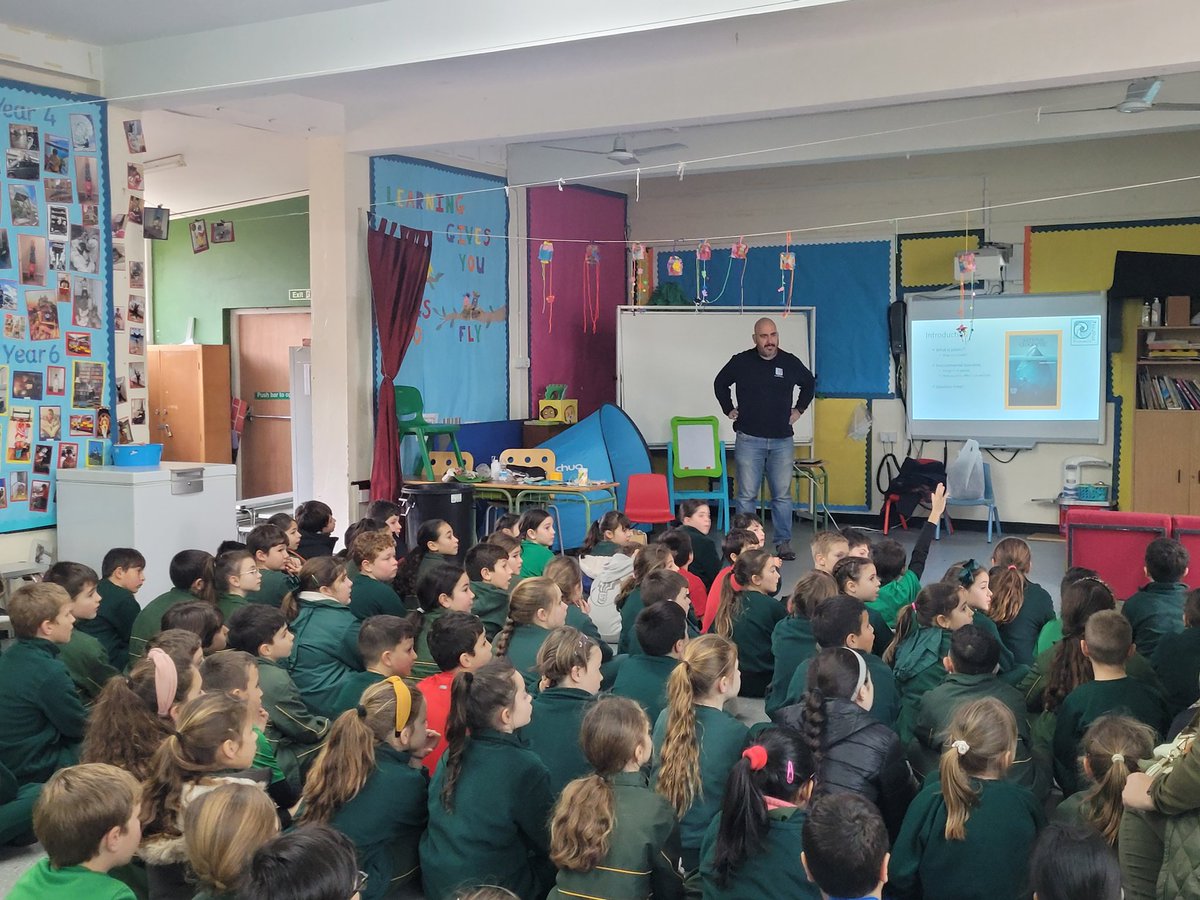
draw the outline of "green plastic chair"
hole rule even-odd
[[[417,476],[433,480],[433,466],[429,453],[431,448],[430,441],[440,436],[448,437],[459,466],[465,465],[456,437],[460,425],[454,424],[430,424],[424,420],[423,399],[419,390],[413,386],[397,385],[395,389],[395,400],[399,435],[401,442],[405,436],[411,435],[416,438],[421,455],[422,467]]]

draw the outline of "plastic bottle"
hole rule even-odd
[[[1161,305],[1160,301],[1156,296],[1151,303],[1151,325],[1155,327],[1160,326],[1162,322],[1161,317]]]
[[[493,456],[490,466],[490,476],[493,481],[498,481],[500,477],[501,465],[497,457]]]
[[[1151,326],[1151,305],[1149,301],[1145,301],[1141,310],[1140,325],[1143,328]]]

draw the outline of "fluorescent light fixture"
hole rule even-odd
[[[186,167],[187,163],[183,154],[175,154],[159,158],[146,160],[143,164],[143,169],[146,171],[175,168],[181,168]]]

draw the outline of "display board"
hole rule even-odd
[[[674,416],[719,416],[721,442],[730,443],[736,439],[732,422],[722,414],[713,390],[713,379],[732,355],[751,347],[755,321],[766,315],[775,321],[780,338],[779,348],[797,356],[818,377],[817,388],[822,386],[814,361],[815,311],[810,308],[794,308],[786,318],[778,308],[732,308],[710,307],[698,312],[688,308],[619,307],[618,312],[618,404],[639,427],[648,445],[665,446],[671,439],[670,419]],[[814,432],[812,405],[793,426],[796,443],[812,444]]]
[[[4,154],[0,194],[0,442],[0,533],[52,526],[56,518],[56,471],[61,469],[104,464],[106,442],[114,437],[112,377],[113,353],[111,242],[105,108],[101,101],[0,80],[0,141]],[[145,336],[138,332],[144,353]]]

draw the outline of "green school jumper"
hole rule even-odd
[[[679,664],[679,659],[669,656],[657,657],[644,654],[633,654],[626,658],[621,666],[611,689],[611,693],[632,699],[639,703],[645,711],[650,722],[654,723],[667,704],[666,689],[669,676]]]
[[[766,694],[765,712],[770,716],[789,703],[789,686],[800,663],[815,655],[819,650],[812,632],[810,620],[799,616],[786,616],[775,625],[771,639],[771,647],[774,660],[772,680]]]
[[[1162,635],[1159,641],[1152,661],[1155,670],[1162,682],[1170,714],[1174,716],[1195,702],[1200,695],[1200,627],[1188,627],[1179,633]]]
[[[360,867],[369,877],[361,900],[379,900],[409,882],[415,882],[419,865],[419,845],[428,817],[428,781],[424,770],[410,766],[411,754],[378,742],[375,746],[375,767],[358,794],[341,806],[331,819],[330,825],[348,837],[355,844]]]
[[[1039,654],[1034,664],[1017,686],[1025,697],[1027,709],[1032,713],[1042,711],[1044,694],[1057,646],[1056,644]],[[1126,667],[1127,675],[1140,681],[1161,694],[1164,693],[1163,686],[1147,659],[1139,653],[1135,653],[1127,660]]]
[[[291,627],[295,635],[293,650],[285,665],[306,706],[313,712],[327,717],[332,713],[334,701],[344,680],[354,672],[364,669],[357,647],[360,624],[348,607],[318,593],[304,592],[298,598],[299,612]]]
[[[777,624],[787,616],[784,604],[760,592],[746,591],[742,593],[741,610],[733,622],[731,639],[738,648],[738,664],[742,680],[741,695],[749,698],[764,697],[774,672],[774,658],[771,650],[773,633]]]
[[[470,585],[474,596],[472,607],[472,613],[479,618],[484,628],[486,638],[490,643],[504,626],[509,610],[509,593],[489,583],[481,581],[471,581]]]
[[[607,663],[613,658],[613,653],[609,644],[601,639],[598,629],[590,617],[581,609],[573,604],[568,606],[565,622],[565,625],[577,629],[597,644],[601,652],[601,658],[602,664]]]
[[[1041,586],[1026,579],[1024,584],[1023,599],[1021,609],[1010,623],[996,626],[1004,647],[1011,652],[1017,664],[1029,666],[1034,662],[1039,635],[1044,627],[1055,619],[1055,613],[1050,595]]]
[[[42,784],[19,785],[16,779],[5,766],[0,765],[0,847],[11,844],[23,846],[34,843],[36,839],[32,829],[32,820],[33,808],[42,790]]]
[[[1051,648],[1062,640],[1063,636],[1062,622],[1060,618],[1055,618],[1044,626],[1040,631],[1035,649],[1035,660],[1047,650]]]
[[[102,579],[97,586],[101,601],[97,615],[94,619],[77,621],[75,628],[96,638],[108,654],[110,664],[119,671],[124,671],[129,661],[129,643],[134,621],[142,609],[133,593],[107,579]]]
[[[256,657],[262,694],[262,704],[269,716],[264,733],[275,755],[278,765],[293,786],[302,785],[301,771],[309,766],[329,731],[330,721],[325,717],[312,714],[284,665],[260,657]]]
[[[864,659],[874,688],[874,699],[870,713],[878,722],[896,730],[900,707],[900,697],[897,689],[895,677],[890,667],[879,657],[871,653],[857,651]],[[813,658],[809,657],[798,666],[791,682],[784,693],[784,701],[779,708],[799,703],[807,689],[807,674]]]
[[[594,556],[609,557],[614,556],[619,548],[617,544],[612,541],[602,540],[583,555],[586,556]]]
[[[731,872],[724,887],[718,884],[715,863],[716,844],[720,825],[720,815],[714,818],[705,833],[702,845],[700,869],[703,900],[761,900],[765,898],[795,898],[799,900],[820,900],[822,894],[818,887],[809,880],[802,865],[797,865],[802,849],[802,831],[805,819],[804,809],[793,806],[768,809],[768,830],[763,848],[759,853],[747,857],[739,867]]]
[[[545,567],[554,557],[554,553],[548,548],[538,543],[527,540],[522,540],[522,563],[517,579],[539,576],[543,574]]]
[[[720,554],[711,537],[689,525],[683,525],[682,530],[688,534],[691,539],[693,558],[689,571],[699,577],[707,590],[711,588],[717,574],[720,570]]]
[[[719,816],[726,785],[730,771],[745,749],[749,735],[749,729],[729,713],[706,706],[696,705],[692,709],[696,718],[695,729],[699,750],[699,763],[701,782],[692,805],[680,820],[680,839],[686,872],[698,868],[700,848],[704,834],[712,820]],[[662,763],[661,755],[666,733],[669,711],[665,709],[656,722],[653,733],[653,747],[652,777],[656,780]]]
[[[44,782],[57,770],[78,763],[79,746],[83,737],[87,713],[66,667],[60,659],[58,645],[41,638],[19,638],[0,658],[0,700],[0,761],[21,784]]]
[[[53,868],[48,858],[42,858],[24,873],[7,896],[7,900],[106,900],[136,900],[135,894],[127,886],[106,874],[94,872],[81,866]]]
[[[927,521],[922,527],[915,545],[910,555],[907,568],[895,579],[881,586],[875,600],[866,604],[869,610],[877,611],[889,629],[894,629],[899,610],[914,602],[921,588],[921,579],[935,531],[935,525]]]
[[[942,661],[949,652],[951,632],[936,626],[926,628],[918,625],[898,647],[894,662],[894,675],[900,695],[900,709],[896,729],[900,738],[901,746],[908,746],[913,739],[920,700],[923,695],[943,682],[947,674]]]
[[[620,610],[621,622],[621,629],[618,641],[618,654],[627,654],[641,652],[640,644],[636,640],[635,624],[637,616],[644,607],[640,587],[634,587],[626,597],[625,601]]]
[[[493,884],[507,888],[521,898],[541,898],[553,882],[554,871],[548,859],[549,843],[548,820],[555,799],[549,788],[549,774],[543,762],[515,735],[484,728],[467,739],[451,811],[442,804],[441,793],[448,767],[444,756],[429,789],[429,823],[419,845],[424,894],[430,898],[448,898],[460,884]]]
[[[66,665],[71,677],[85,703],[94,701],[107,679],[120,674],[110,663],[108,655],[98,640],[91,635],[81,632],[77,628],[72,631],[70,640],[66,645],[59,645],[59,658]]]
[[[227,625],[232,615],[239,609],[252,603],[246,596],[226,592],[221,595],[218,600],[218,606]]]
[[[540,678],[536,663],[537,652],[551,632],[536,625],[522,624],[515,626],[505,655],[525,680],[527,689],[530,694],[537,695]]]
[[[354,672],[345,679],[334,703],[336,710],[330,718],[335,718],[343,712],[357,707],[360,703],[363,692],[368,688],[384,680],[386,676],[372,671],[364,671],[362,672]]]
[[[416,638],[415,647],[417,656],[410,675],[411,682],[410,686],[414,686],[418,681],[441,672],[441,668],[433,661],[428,642],[428,638],[434,623],[443,616],[447,609],[439,605],[437,608],[422,613],[422,620],[421,629]]]
[[[579,740],[583,717],[595,700],[595,696],[584,690],[565,687],[550,687],[534,698],[531,722],[518,732],[527,745],[545,763],[550,775],[550,790],[556,798],[570,781],[588,774],[590,769]]]
[[[280,608],[284,595],[299,588],[299,580],[280,571],[261,569],[261,582],[259,591],[247,595],[247,601]]]
[[[198,598],[190,592],[174,587],[153,600],[138,613],[132,627],[128,651],[130,665],[145,655],[148,642],[161,631],[161,620],[168,608],[181,603],[194,601]]]
[[[571,898],[653,898],[657,900],[680,900],[684,897],[683,878],[679,871],[680,856],[678,826],[673,809],[663,798],[648,787],[645,775],[641,772],[627,773],[621,772],[608,778],[613,793],[614,827],[610,835],[608,852],[596,867],[586,873],[558,870],[556,886],[548,896],[554,900],[567,900]]]
[[[947,841],[944,836],[947,813],[939,779],[932,776],[910,806],[892,852],[888,875],[888,888],[898,900],[1023,900],[1029,896],[1027,886],[1028,861],[1038,832],[1045,824],[1041,807],[1026,788],[1008,781],[973,780],[973,786],[981,792],[978,804],[970,810],[963,841]]]
[[[377,580],[358,571],[351,575],[352,586],[349,607],[357,619],[364,620],[372,616],[385,614],[404,618],[409,611],[391,585]]]
[[[454,559],[439,552],[427,551],[419,563],[416,575],[413,584],[414,590],[420,582],[421,578],[441,565],[448,563],[458,565]]]
[[[1138,651],[1148,659],[1153,657],[1158,641],[1163,635],[1178,633],[1184,629],[1183,609],[1188,587],[1182,583],[1165,583],[1149,582],[1122,605],[1121,610],[1132,626],[1134,643]]]
[[[1028,667],[1017,663],[1013,653],[1005,644],[995,623],[986,613],[976,610],[972,623],[986,631],[995,639],[1000,649],[999,672],[1002,679],[1011,683],[1018,683],[1025,675]]]

